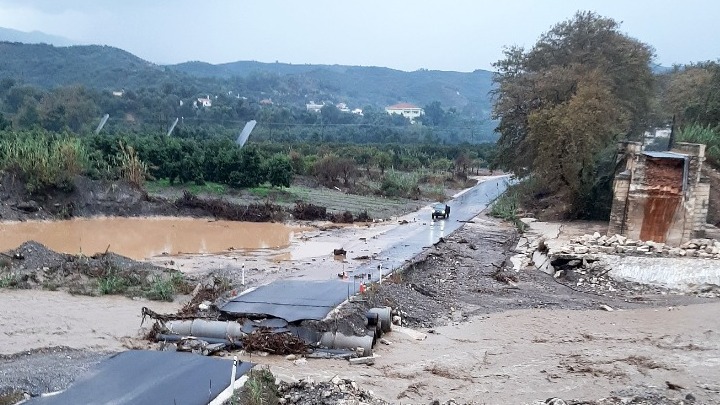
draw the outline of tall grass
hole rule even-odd
[[[714,167],[718,167],[720,164],[720,135],[717,130],[712,129],[708,124],[707,128],[697,124],[693,124],[683,128],[683,129],[678,132],[677,140],[681,142],[697,143],[706,145],[706,156],[708,160]]]
[[[28,133],[5,134],[0,139],[0,170],[16,170],[25,176],[27,190],[32,193],[41,191],[48,188],[67,188],[71,186],[73,176],[83,173],[88,166],[88,154],[79,139],[67,136],[51,136],[44,134]]]
[[[141,188],[149,177],[149,172],[147,164],[140,159],[134,148],[119,141],[120,151],[116,158],[116,164],[119,169],[121,178]]]
[[[493,204],[490,211],[491,216],[511,222],[521,231],[525,231],[525,224],[520,219],[518,212],[520,208],[520,197],[517,190],[510,189],[500,196]]]

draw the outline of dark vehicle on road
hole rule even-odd
[[[432,206],[432,219],[441,218],[445,219],[449,218],[450,211],[450,207],[447,205],[443,203],[437,202],[439,203],[434,203]]]

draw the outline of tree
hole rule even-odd
[[[496,131],[500,133],[494,165],[521,175],[533,175],[540,185],[564,197],[571,203],[578,203],[581,199],[580,193],[594,183],[596,172],[596,157],[618,139],[638,139],[645,129],[651,104],[653,77],[649,66],[654,51],[647,45],[620,32],[617,21],[589,12],[579,12],[571,19],[554,26],[528,51],[518,47],[506,49],[504,58],[494,65],[497,70],[493,117],[499,121]]]
[[[291,185],[293,177],[293,167],[289,157],[281,154],[276,154],[264,162],[267,181],[274,187],[288,187]]]
[[[375,159],[377,165],[383,175],[384,175],[386,169],[392,165],[393,157],[387,152],[381,151],[376,154]]]

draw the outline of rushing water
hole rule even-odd
[[[211,221],[203,219],[168,217],[135,218],[109,217],[111,218],[100,218],[76,219],[64,221],[33,221],[0,223],[0,251],[14,249],[24,242],[31,240],[39,242],[56,251],[74,254],[82,253],[89,255],[108,250],[135,259],[143,259],[163,254],[194,253],[217,253],[237,249],[279,249],[289,247],[295,233],[304,229],[277,223],[258,223],[223,221]]]

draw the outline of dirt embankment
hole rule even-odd
[[[338,223],[366,222],[373,220],[365,210],[356,212],[348,211],[330,212],[323,206],[299,202],[293,207],[282,206],[266,201],[239,203],[232,199],[200,197],[184,192],[176,198],[171,199],[159,196],[151,196],[144,190],[124,181],[113,181],[93,180],[83,176],[75,176],[71,189],[65,190],[54,189],[43,193],[29,194],[22,179],[13,174],[0,172],[0,221],[66,219],[74,217],[107,216],[135,217],[142,216],[174,216],[207,217],[236,221],[263,222],[276,222],[285,220],[292,215],[298,219],[309,220],[328,220]]]

